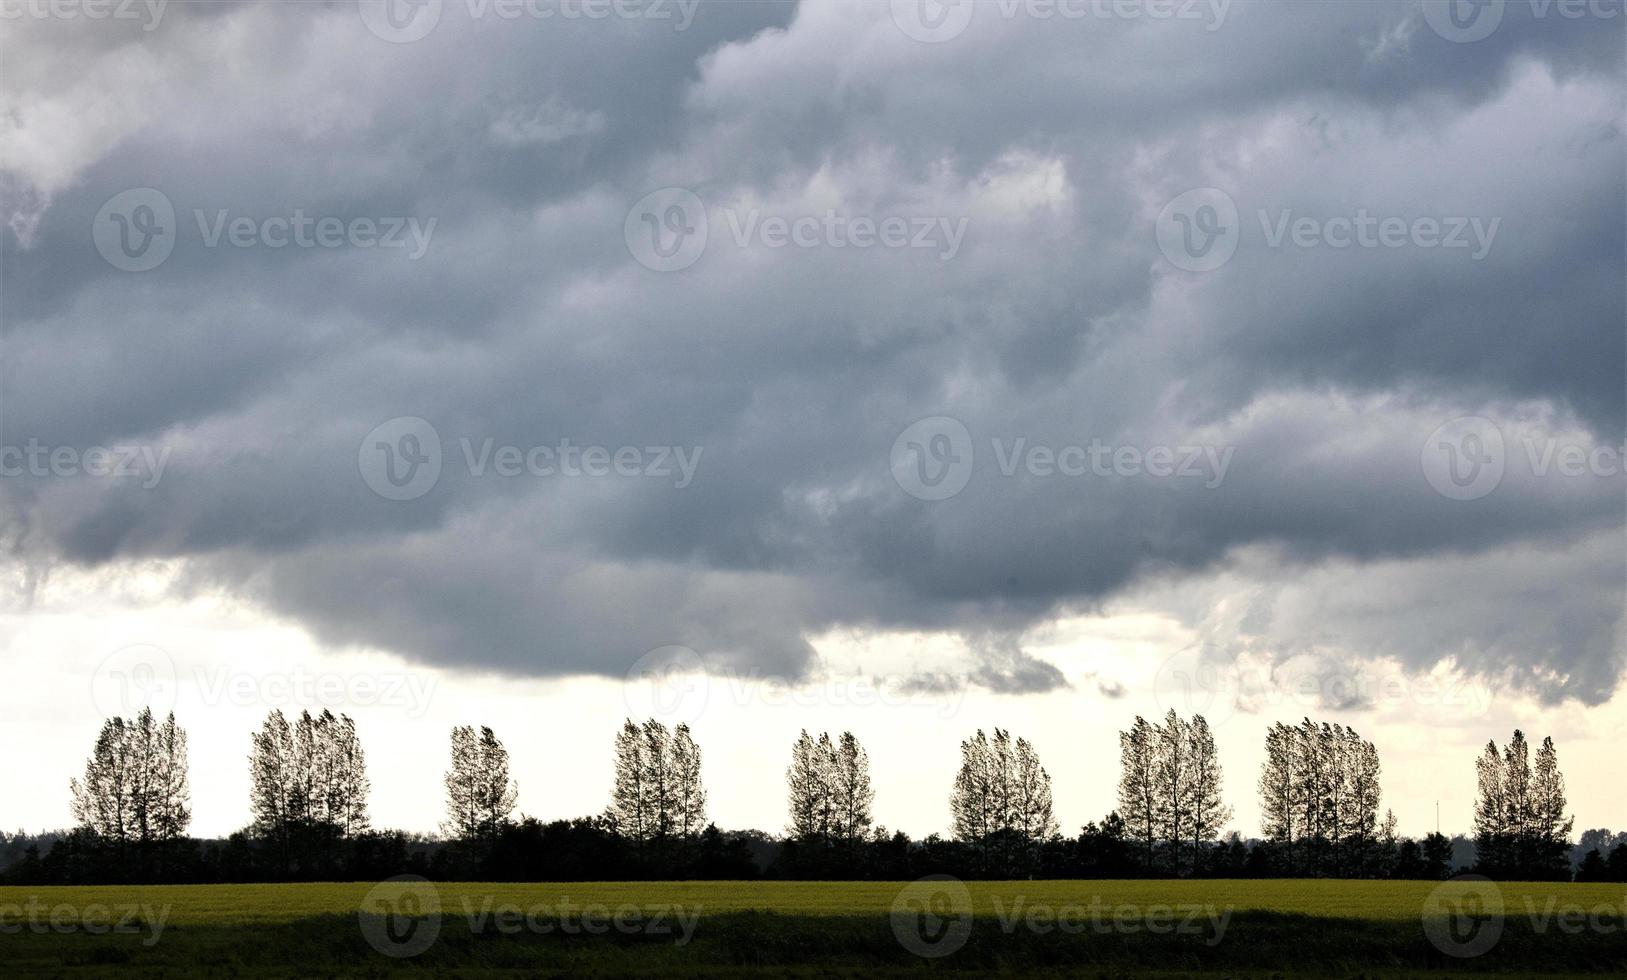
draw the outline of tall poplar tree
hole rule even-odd
[[[508,822],[517,801],[517,786],[510,776],[509,757],[506,748],[489,727],[482,727],[477,735],[473,726],[458,726],[451,730],[451,763],[445,777],[447,819],[441,827],[448,836],[465,841],[493,839]]]
[[[182,838],[191,819],[186,734],[177,724],[172,713],[159,723],[146,707],[131,721],[117,716],[104,722],[81,777],[70,781],[71,809],[80,824],[102,838],[123,847],[173,841]]]

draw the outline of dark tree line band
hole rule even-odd
[[[949,801],[954,837],[916,840],[875,825],[869,756],[854,734],[800,733],[786,771],[788,819],[783,835],[721,831],[707,821],[700,749],[688,726],[627,720],[615,737],[612,800],[600,816],[548,823],[514,815],[518,794],[506,748],[489,727],[452,729],[440,839],[370,829],[366,759],[353,719],[326,711],[289,720],[274,710],[250,740],[250,825],[223,842],[195,842],[185,835],[191,819],[186,734],[171,715],[161,721],[147,711],[105,722],[81,777],[71,781],[72,811],[80,826],[41,854],[36,847],[1,865],[0,880],[74,883],[98,880],[279,880],[422,873],[430,876],[551,879],[772,877],[905,878],[940,872],[965,877],[1281,876],[1438,878],[1448,874],[1452,844],[1436,833],[1418,841],[1398,837],[1393,812],[1380,813],[1380,762],[1376,747],[1349,727],[1311,722],[1271,725],[1258,784],[1263,836],[1252,843],[1220,832],[1231,818],[1215,741],[1206,719],[1170,712],[1157,724],[1140,717],[1120,737],[1118,808],[1071,839],[1061,835],[1053,812],[1051,779],[1032,744],[1000,728],[965,739]],[[1474,818],[1475,870],[1497,878],[1569,879],[1572,825],[1554,743],[1545,738],[1533,757],[1524,734],[1517,730],[1505,747],[1490,743],[1475,764],[1479,785]],[[1579,878],[1627,880],[1627,834],[1613,848],[1588,854]]]

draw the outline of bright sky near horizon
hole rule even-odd
[[[1035,743],[1053,779],[1058,820],[1068,834],[1116,807],[1117,735],[1137,715],[1200,711],[1214,727],[1234,816],[1226,829],[1259,834],[1256,786],[1267,725],[1303,718],[1348,724],[1378,745],[1384,765],[1383,806],[1395,810],[1401,832],[1417,836],[1435,829],[1436,802],[1447,834],[1471,829],[1475,757],[1488,738],[1504,742],[1515,727],[1557,740],[1579,830],[1602,825],[1619,830],[1627,789],[1615,775],[1626,730],[1621,696],[1599,709],[1546,708],[1443,671],[1432,678],[1405,676],[1392,665],[1376,664],[1339,682],[1369,695],[1370,707],[1326,711],[1320,679],[1282,670],[1276,683],[1242,668],[1212,694],[1183,686],[1176,674],[1190,668],[1191,632],[1163,616],[1132,611],[1060,621],[1033,642],[1067,677],[1068,686],[1042,695],[908,689],[917,665],[955,658],[955,637],[925,635],[827,636],[815,643],[829,671],[825,679],[794,685],[763,678],[635,672],[633,681],[588,678],[531,680],[459,673],[410,664],[381,652],[323,650],[299,629],[217,596],[154,610],[140,602],[84,605],[84,592],[68,589],[62,607],[48,598],[26,615],[0,616],[0,631],[19,652],[9,692],[33,692],[0,715],[0,740],[23,749],[8,757],[5,828],[36,831],[70,826],[67,781],[81,770],[105,711],[128,714],[142,702],[173,709],[189,733],[195,834],[226,835],[248,822],[248,739],[269,709],[347,712],[358,720],[373,784],[371,809],[375,825],[431,833],[441,819],[450,727],[489,724],[510,747],[521,812],[543,818],[595,815],[608,803],[614,731],[624,715],[689,723],[702,747],[710,817],[723,828],[781,831],[786,819],[784,772],[798,730],[854,730],[868,750],[878,791],[874,819],[917,837],[949,833],[948,797],[958,762],[958,741],[979,728],[1005,727]],[[1232,706],[1238,687],[1248,687],[1247,712]],[[166,637],[164,648],[140,639]]]

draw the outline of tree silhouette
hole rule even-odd
[[[871,782],[868,755],[851,731],[843,731],[837,750],[835,774],[835,807],[836,817],[834,833],[838,841],[850,846],[863,839],[872,824],[871,809],[875,795]]]
[[[1218,839],[1221,828],[1231,819],[1233,811],[1222,798],[1223,775],[1214,739],[1206,719],[1197,714],[1188,728],[1190,770],[1190,838],[1192,845],[1192,868],[1196,871],[1200,868],[1205,847]]]
[[[697,837],[706,826],[706,794],[701,778],[701,752],[693,739],[688,725],[681,723],[674,730],[670,753],[672,773],[672,799],[674,832],[683,840],[691,840]]]
[[[1518,729],[1500,753],[1494,741],[1488,744],[1476,763],[1479,796],[1475,808],[1475,836],[1478,869],[1487,875],[1550,880],[1568,875],[1567,857],[1574,820],[1566,815],[1567,803],[1563,776],[1558,767],[1557,753],[1551,738],[1545,738],[1533,769],[1525,734]]]
[[[131,722],[117,716],[105,722],[85,767],[83,778],[71,780],[72,811],[83,827],[119,847],[172,841],[182,838],[191,819],[186,736],[171,713],[163,723],[156,722],[149,708],[144,708]]]
[[[821,818],[829,782],[823,767],[824,760],[813,739],[804,728],[792,748],[792,760],[786,771],[788,791],[788,815],[787,833],[795,839],[805,842],[812,842],[822,838],[825,830]]]
[[[681,723],[672,732],[653,718],[638,726],[628,718],[615,741],[615,775],[611,802],[605,814],[616,833],[638,844],[671,840],[693,840],[705,827],[706,794],[701,778],[701,754],[687,725]]]
[[[1140,847],[1147,870],[1162,866],[1172,874],[1198,871],[1208,846],[1217,840],[1221,828],[1232,814],[1222,797],[1223,774],[1210,728],[1201,715],[1188,722],[1171,709],[1160,724],[1153,725],[1138,715],[1130,729],[1120,733],[1120,810],[1125,815],[1126,837]]]
[[[1182,874],[1263,878],[1281,874],[1440,879],[1463,862],[1461,837],[1400,838],[1393,811],[1382,812],[1378,750],[1349,727],[1310,722],[1268,727],[1259,786],[1265,841],[1219,836],[1230,818],[1214,736],[1201,714],[1188,720],[1171,711],[1156,725],[1139,716],[1120,739],[1119,809],[1067,840],[1058,834],[1049,779],[1032,744],[1000,728],[965,739],[950,801],[955,839],[916,839],[872,825],[873,788],[867,754],[853,733],[799,733],[786,774],[788,819],[783,839],[757,831],[722,831],[707,823],[701,751],[688,726],[626,720],[615,738],[615,782],[603,816],[547,823],[511,820],[517,795],[506,748],[489,728],[452,728],[444,829],[451,842],[368,828],[365,757],[352,719],[326,711],[289,720],[272,710],[251,740],[251,826],[223,841],[191,841],[185,733],[171,716],[161,723],[145,710],[134,719],[107,719],[81,776],[69,782],[78,829],[66,834],[0,836],[0,882],[24,885],[156,881],[359,880],[415,872],[448,880],[537,878],[627,880],[736,877],[899,879],[928,875],[1086,877]],[[1491,742],[1477,760],[1475,827],[1479,872],[1506,879],[1565,879],[1577,860],[1579,880],[1627,880],[1627,835],[1588,829],[1573,852],[1565,782],[1551,738],[1533,748],[1517,730],[1505,747]]]
[[[464,841],[491,840],[507,824],[517,801],[517,786],[510,777],[508,752],[489,727],[481,727],[478,736],[472,726],[462,726],[451,729],[451,765],[445,776],[447,818],[441,827],[449,837]]]
[[[962,762],[949,800],[956,840],[972,845],[989,865],[1013,871],[1020,865],[1030,865],[1037,855],[1037,845],[1058,832],[1052,806],[1051,781],[1031,744],[1021,737],[1013,742],[1008,731],[996,728],[992,741],[979,729],[972,738],[961,742]]]
[[[1137,716],[1131,728],[1120,734],[1121,775],[1118,792],[1121,812],[1126,820],[1126,838],[1140,846],[1144,853],[1144,867],[1151,869],[1154,865],[1154,855],[1158,837],[1159,823],[1158,796],[1154,781],[1155,735],[1153,728],[1144,718]]]
[[[1278,846],[1284,857],[1283,872],[1333,876],[1367,874],[1383,831],[1379,819],[1381,768],[1376,748],[1348,727],[1314,723],[1307,718],[1299,726],[1273,725],[1266,734],[1266,758],[1259,781],[1264,836]]]
[[[289,860],[293,850],[313,846],[313,842],[351,837],[368,828],[367,799],[370,788],[363,751],[351,718],[324,710],[319,717],[305,711],[291,727],[278,709],[272,711],[251,741],[250,767],[253,832],[262,839],[275,843]]]
[[[787,831],[792,837],[806,844],[852,844],[864,837],[871,824],[870,808],[874,798],[869,772],[869,757],[852,732],[844,732],[836,742],[823,732],[816,742],[804,729],[793,746],[791,764],[786,771],[789,813]]]
[[[644,759],[644,743],[639,727],[628,718],[615,738],[615,771],[611,803],[607,810],[607,817],[622,836],[637,843],[650,839],[653,818],[650,812],[649,793],[645,786],[646,770]]]

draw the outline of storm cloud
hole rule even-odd
[[[324,642],[384,648],[419,661],[520,675],[620,674],[649,649],[682,643],[713,664],[797,677],[816,667],[811,638],[831,629],[952,631],[978,656],[964,681],[1009,694],[1065,687],[1063,674],[1021,647],[1027,629],[1136,598],[1183,618],[1219,647],[1270,657],[1393,657],[1420,671],[1441,661],[1552,698],[1605,699],[1622,674],[1627,389],[1623,11],[1605,4],[1573,18],[1548,5],[1508,2],[1490,35],[1467,41],[1419,2],[1288,4],[1123,5],[980,3],[953,36],[931,36],[908,3],[724,3],[631,5],[632,15],[566,16],[580,4],[492,5],[446,0],[424,37],[391,36],[365,4],[168,4],[157,23],[22,16],[2,21],[9,72],[0,124],[4,300],[0,444],[18,450],[0,488],[7,554],[22,581],[61,567],[175,561],[181,590],[224,590],[303,624]],[[172,205],[167,258],[144,270],[109,256],[109,205],[140,188]],[[1171,202],[1200,188],[1236,209],[1230,258],[1170,254]],[[25,460],[29,445],[84,457],[92,447],[162,446],[171,456],[157,485]],[[430,486],[380,491],[370,453],[421,453],[427,431],[441,447]],[[1500,473],[1491,489],[1439,485],[1440,430]],[[705,246],[684,264],[648,249],[700,217]],[[1485,420],[1501,443],[1462,442],[1461,418]]]

